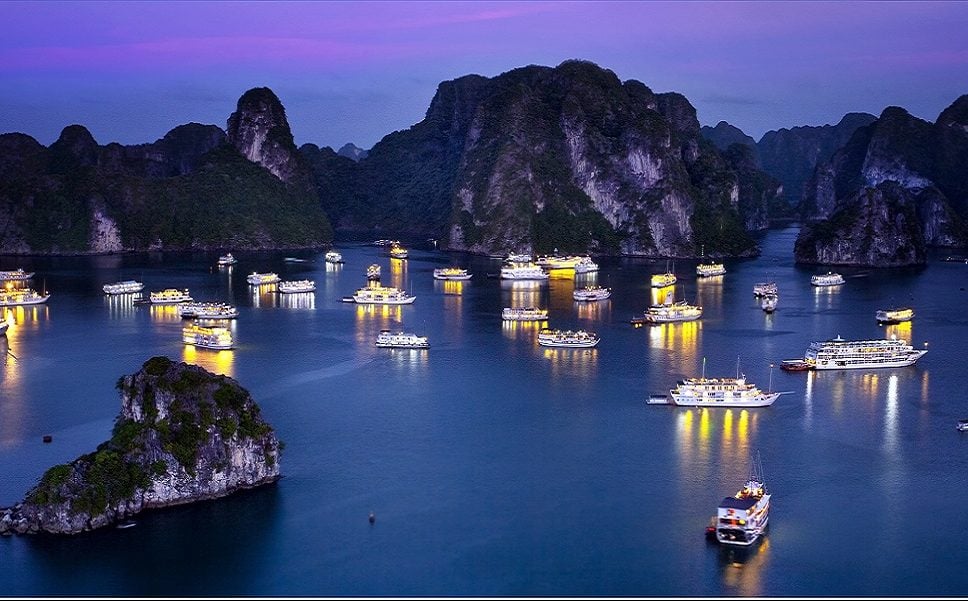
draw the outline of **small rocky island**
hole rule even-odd
[[[67,464],[51,467],[20,504],[0,511],[0,534],[41,532],[73,534],[110,525],[145,510],[223,497],[234,492],[274,482],[280,477],[280,444],[271,426],[260,417],[260,410],[247,391],[229,377],[212,374],[201,368],[158,356],[147,360],[137,373],[119,378],[117,385],[123,403],[110,439],[95,450]]]

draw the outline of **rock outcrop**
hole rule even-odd
[[[721,121],[714,127],[704,126],[700,129],[703,137],[711,142],[721,151],[725,151],[734,144],[741,144],[746,147],[750,148],[755,165],[759,167],[760,163],[756,141],[740,129],[732,125],[725,121]]]
[[[924,264],[927,246],[962,246],[968,243],[968,230],[965,226],[968,208],[968,130],[964,126],[968,96],[963,96],[942,113],[934,124],[918,119],[899,107],[888,107],[875,122],[856,131],[849,141],[826,162],[818,166],[808,185],[802,208],[808,221],[801,232],[794,248],[797,262],[881,266]]]
[[[275,482],[280,476],[280,444],[272,428],[261,418],[259,407],[239,384],[229,377],[213,375],[201,368],[172,361],[162,356],[149,359],[138,372],[118,380],[122,406],[110,440],[70,463],[50,468],[20,504],[0,511],[0,533],[43,533],[72,534],[107,526],[146,510],[218,498],[237,491]]]

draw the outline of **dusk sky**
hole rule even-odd
[[[893,104],[929,121],[959,96],[968,93],[968,2],[250,2],[0,2],[0,132],[24,132],[49,145],[69,123],[85,124],[100,144],[152,142],[177,125],[190,122],[224,125],[242,92],[257,86],[270,86],[283,101],[298,146],[307,142],[338,148],[348,141],[367,149],[387,134],[421,121],[439,82],[474,73],[490,77],[531,63],[552,66],[571,58],[592,60],[624,80],[637,79],[658,92],[677,91],[693,102],[703,125],[726,120],[758,139],[769,129],[837,122],[847,111],[879,112]]]

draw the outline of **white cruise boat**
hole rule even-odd
[[[651,287],[661,288],[674,285],[678,279],[672,272],[667,272],[662,274],[653,274],[651,277]]]
[[[502,320],[507,321],[547,321],[548,317],[548,310],[531,307],[523,308],[516,308],[504,307],[502,313]]]
[[[501,279],[514,280],[548,280],[550,276],[536,264],[530,263],[529,264],[508,266],[502,267],[500,274]]]
[[[301,280],[283,281],[279,282],[277,290],[281,293],[302,293],[313,292],[317,289],[314,280]]]
[[[778,288],[776,282],[762,282],[754,284],[753,291],[754,296],[760,297],[772,294],[775,295],[778,293]]]
[[[643,315],[635,317],[630,321],[634,325],[641,325],[644,323],[665,323],[691,321],[699,319],[702,315],[702,307],[697,305],[691,305],[684,301],[672,302],[672,298],[669,294],[665,303],[657,305],[653,305],[648,308]]]
[[[329,263],[333,263],[335,264],[342,263],[342,256],[340,252],[334,251],[329,251],[325,253],[324,260]]]
[[[233,305],[220,302],[193,302],[180,303],[179,311],[182,318],[213,319],[236,319],[239,315],[239,310]]]
[[[468,271],[468,270],[456,267],[448,267],[444,268],[436,268],[433,272],[433,276],[435,280],[469,280],[472,276]]]
[[[247,276],[247,282],[252,285],[260,285],[276,283],[280,281],[278,274],[270,272],[264,273],[253,272]]]
[[[401,332],[393,333],[389,330],[384,329],[380,331],[375,346],[382,348],[424,349],[430,349],[429,342],[427,336],[418,336],[414,334]]]
[[[574,256],[564,256],[554,255],[552,256],[541,256],[534,262],[540,267],[544,267],[548,269],[574,269],[581,261],[588,257]]]
[[[183,342],[187,345],[218,350],[227,350],[233,348],[233,341],[231,333],[227,328],[219,327],[206,327],[193,324],[183,329]]]
[[[914,310],[911,308],[904,307],[906,308],[898,308],[879,310],[875,313],[876,321],[880,324],[896,324],[911,321],[914,316]]]
[[[611,289],[598,286],[585,286],[587,287],[573,290],[573,297],[575,301],[596,301],[608,299],[611,295]]]
[[[761,297],[761,309],[767,313],[773,313],[776,309],[778,302],[778,294],[768,294]]]
[[[700,277],[712,277],[726,274],[725,264],[720,263],[699,263],[696,268],[696,274]]]
[[[376,264],[371,264],[367,269],[366,273],[366,277],[368,281],[379,281],[381,276],[381,269],[380,265]]]
[[[815,275],[811,276],[811,284],[819,287],[840,285],[846,283],[842,275],[838,273],[829,272],[826,274]]]
[[[176,304],[185,302],[189,302],[193,300],[189,293],[189,289],[180,290],[172,288],[163,290],[150,292],[149,297],[150,304]]]
[[[238,262],[236,258],[230,253],[226,253],[228,254],[223,255],[218,258],[217,263],[220,266],[228,266],[236,264]]]
[[[751,466],[750,474],[743,488],[733,496],[724,498],[717,509],[716,524],[716,539],[722,544],[741,546],[749,546],[756,542],[765,531],[768,525],[771,495],[767,491],[762,473],[762,469],[757,458],[756,465]]]
[[[588,348],[596,346],[601,341],[597,334],[581,330],[575,331],[568,330],[564,331],[562,330],[542,329],[538,335],[538,341],[539,345],[549,347],[578,348]]]
[[[34,276],[34,272],[26,272],[21,268],[10,271],[0,271],[0,281],[25,281],[32,278]]]
[[[534,257],[529,253],[512,253],[514,252],[508,254],[504,261],[508,263],[531,263]]]
[[[127,280],[103,285],[102,290],[107,294],[113,295],[134,293],[142,291],[144,287],[144,284],[140,282],[132,280]]]
[[[762,391],[752,383],[748,383],[744,375],[737,373],[737,378],[705,378],[705,360],[703,360],[703,375],[699,378],[690,378],[679,381],[674,389],[670,390],[670,395],[674,404],[679,406],[694,407],[763,407],[772,405],[782,393],[770,391]],[[770,381],[772,386],[772,367]]]
[[[407,259],[409,254],[408,250],[398,244],[392,244],[389,251],[390,257],[398,259]]]
[[[18,289],[4,289],[0,290],[0,307],[4,307],[39,304],[46,302],[50,297],[49,293],[40,293],[30,288],[20,288]]]
[[[927,349],[919,350],[914,348],[905,341],[896,338],[869,340],[846,340],[839,336],[833,340],[811,342],[805,354],[803,361],[815,370],[846,369],[858,369],[900,367],[912,365],[927,352]]]
[[[582,274],[598,272],[600,266],[588,257],[583,257],[575,264],[574,268],[575,274]]]
[[[351,299],[358,304],[378,304],[395,305],[412,304],[416,297],[394,287],[375,286],[373,287],[366,287],[358,289]]]

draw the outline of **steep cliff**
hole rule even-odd
[[[944,112],[934,124],[921,120],[896,107],[888,107],[874,123],[858,129],[847,143],[826,162],[818,166],[808,185],[802,208],[809,223],[800,231],[795,252],[798,262],[885,266],[919,264],[925,261],[925,246],[963,246],[968,240],[965,222],[968,204],[968,131],[962,125],[967,97],[962,96]]]
[[[755,165],[759,167],[760,163],[756,141],[740,129],[732,125],[725,121],[720,121],[715,127],[703,126],[701,129],[701,134],[705,139],[710,141],[721,151],[725,151],[734,144],[741,144],[750,148]]]
[[[230,378],[214,375],[201,368],[157,357],[148,360],[138,372],[118,380],[122,409],[116,420],[111,439],[70,463],[50,468],[21,503],[0,512],[0,533],[23,533],[43,532],[71,534],[106,526],[151,508],[166,507],[226,496],[236,491],[275,482],[280,476],[280,444],[271,427],[261,418],[259,407],[239,384]]]

